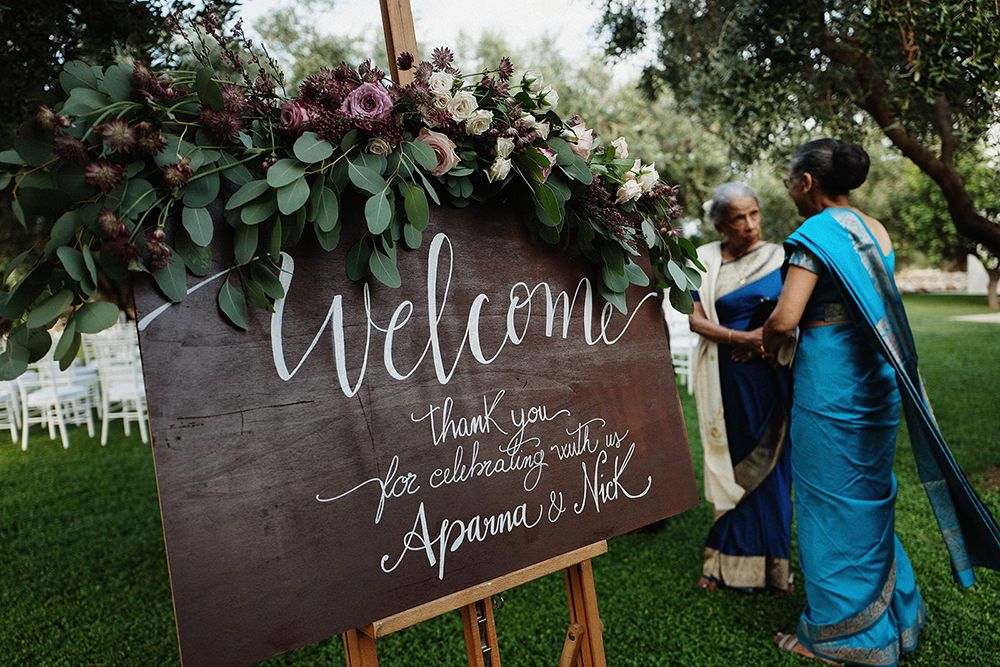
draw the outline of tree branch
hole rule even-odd
[[[940,158],[943,163],[949,167],[953,166],[956,141],[954,133],[954,122],[950,104],[944,92],[935,95],[935,103],[936,121],[941,134],[941,151]]]

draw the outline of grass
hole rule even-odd
[[[11,665],[158,665],[178,662],[151,456],[137,438],[116,434],[105,448],[76,430],[69,451],[37,434],[25,454],[0,437],[0,663]],[[671,520],[660,532],[631,534],[611,540],[609,553],[593,561],[609,665],[717,665],[726,667],[806,664],[771,647],[770,638],[776,630],[792,630],[805,599],[801,592],[782,599],[767,595],[707,594],[693,587],[700,568],[702,542],[711,521],[708,505]],[[921,369],[939,421],[956,457],[996,516],[1000,516],[1000,492],[986,489],[985,474],[1000,464],[1000,413],[995,406],[1000,390],[1000,354],[995,345],[1000,326],[948,321],[950,315],[986,312],[979,298],[912,295],[906,301],[921,357]],[[964,593],[951,581],[947,557],[902,435],[896,470],[900,484],[896,530],[909,551],[930,613],[918,652],[904,659],[905,665],[986,665],[1000,653],[1000,573],[980,571],[980,583]],[[512,666],[556,665],[568,619],[563,580],[556,574],[505,593],[496,617],[503,661]],[[460,620],[455,612],[379,640],[380,663],[389,666],[462,666],[466,664]],[[343,665],[339,637],[267,661],[269,665]],[[682,390],[682,401],[700,479],[700,454],[693,401]]]

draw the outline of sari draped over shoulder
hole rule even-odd
[[[792,464],[801,567],[806,581],[807,606],[797,627],[800,641],[817,655],[856,665],[896,665],[902,652],[914,650],[926,613],[907,555],[894,532],[896,485],[893,467],[900,403],[903,409],[918,470],[948,548],[955,577],[963,587],[975,582],[972,565],[1000,568],[1000,531],[952,456],[937,425],[918,372],[915,344],[893,277],[893,255],[884,256],[861,217],[849,209],[827,209],[809,219],[785,241],[788,262],[816,273],[819,278],[802,319],[826,324],[803,330],[793,368],[794,393],[791,421],[793,451]]]
[[[703,574],[726,586],[743,589],[770,587],[786,591],[790,582],[789,556],[791,512],[787,406],[787,371],[775,369],[760,359],[734,363],[731,346],[700,339],[693,362],[694,383],[705,462],[705,494],[715,511],[715,520],[706,542]],[[735,260],[723,263],[718,242],[699,247],[699,256],[707,271],[698,295],[708,319],[730,329],[745,330],[761,302],[776,300],[781,290],[782,247],[767,243]]]

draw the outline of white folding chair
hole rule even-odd
[[[671,356],[675,374],[678,379],[678,383],[686,386],[689,395],[693,395],[692,361],[699,337],[690,330],[688,316],[678,312],[672,308],[665,297],[663,303],[663,311],[668,331]]]
[[[0,384],[0,429],[7,428],[11,435],[12,442],[16,444],[18,439],[18,433],[20,426],[20,410],[17,387],[15,382],[11,381],[2,381]]]
[[[73,383],[72,374],[60,372],[57,364],[48,357],[32,365],[33,373],[25,373],[18,381],[22,428],[21,449],[27,450],[31,424],[46,424],[50,439],[54,439],[57,429],[64,448],[69,448],[67,425],[86,425],[89,437],[96,435],[88,388]]]
[[[125,436],[131,435],[131,420],[135,420],[138,426],[142,443],[149,443],[146,425],[146,399],[137,344],[133,328],[132,334],[118,337],[106,337],[90,341],[90,353],[96,366],[100,382],[101,400],[101,446],[107,445],[108,427],[111,419],[122,419]]]

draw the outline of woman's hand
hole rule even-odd
[[[744,362],[752,359],[761,357],[763,353],[763,328],[759,327],[753,330],[736,332],[733,337],[734,347],[730,357],[736,362]]]

